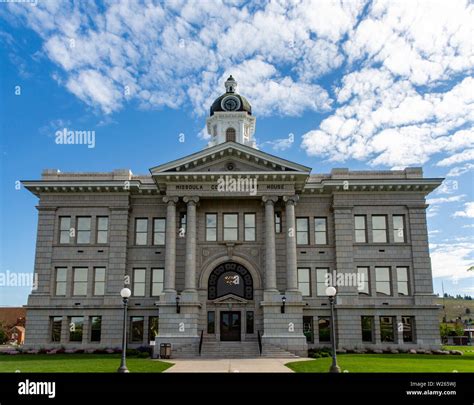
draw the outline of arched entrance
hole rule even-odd
[[[214,300],[229,294],[233,294],[246,300],[253,300],[253,280],[251,274],[243,265],[233,262],[227,262],[220,265],[211,272],[208,281],[208,300]]]

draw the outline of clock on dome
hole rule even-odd
[[[235,111],[239,109],[241,104],[239,98],[235,97],[237,96],[230,95],[222,99],[221,106],[223,110],[228,111]]]

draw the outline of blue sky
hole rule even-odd
[[[147,173],[150,167],[198,151],[206,145],[205,118],[213,99],[223,92],[223,82],[230,73],[237,79],[239,92],[248,98],[257,117],[256,136],[260,149],[312,167],[314,173],[330,171],[334,167],[371,170],[423,166],[426,177],[446,177],[444,185],[429,196],[428,220],[435,289],[440,294],[442,281],[446,292],[474,295],[473,272],[466,271],[474,262],[474,215],[473,188],[474,153],[473,108],[474,93],[472,39],[473,5],[465,1],[438,2],[336,1],[248,2],[244,1],[94,2],[38,1],[32,3],[0,4],[0,126],[1,139],[0,272],[30,273],[33,269],[37,219],[36,198],[25,190],[15,188],[17,180],[38,179],[43,168],[56,168],[62,171],[108,171],[118,168],[130,168],[136,174]],[[55,132],[63,129],[96,131],[96,148],[79,145],[56,145]],[[0,287],[0,305],[24,305],[29,288]],[[186,142],[178,142],[182,133]]]

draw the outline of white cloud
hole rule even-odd
[[[433,277],[449,277],[455,279],[474,278],[474,274],[466,270],[473,265],[474,245],[468,242],[463,242],[461,243],[450,243],[432,244],[430,247],[430,251],[433,274]]]
[[[455,164],[461,163],[467,161],[474,160],[474,149],[470,149],[458,153],[451,156],[442,160],[437,163],[437,166],[449,166]]]
[[[427,204],[434,205],[462,201],[466,196],[464,195],[458,195],[449,197],[434,198],[428,199],[426,200]]]
[[[446,175],[446,177],[458,177],[473,170],[474,170],[474,164],[472,163],[468,163],[462,166],[452,168]]]
[[[456,211],[453,215],[455,217],[474,218],[474,202],[468,202],[464,204],[464,210],[460,211]]]

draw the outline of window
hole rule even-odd
[[[153,268],[152,271],[152,288],[151,295],[154,296],[158,296],[162,294],[164,285],[164,269],[162,268]]]
[[[362,340],[364,342],[368,342],[373,343],[374,341],[374,317],[372,316],[362,316],[361,318]]]
[[[90,243],[91,225],[91,217],[78,217],[77,220],[77,243],[80,244],[86,244]]]
[[[97,243],[99,244],[103,244],[107,243],[108,239],[108,217],[104,216],[99,216],[101,217],[97,217]]]
[[[224,238],[222,238],[226,241],[233,241],[238,240],[238,214],[224,214],[223,219],[224,217]]]
[[[384,215],[373,215],[372,218],[372,222],[373,242],[376,243],[386,243],[387,241],[387,225],[386,216]]]
[[[208,241],[217,241],[217,214],[213,213],[210,213],[206,214],[206,231],[205,240]]]
[[[296,224],[297,244],[300,245],[305,245],[309,244],[309,239],[308,222],[308,218],[303,218],[299,217],[301,218],[296,218]]]
[[[327,239],[327,218],[325,217],[316,217],[314,218],[315,230],[315,244],[324,245],[328,244]]]
[[[282,229],[281,214],[281,212],[275,212],[275,233],[281,233]]]
[[[408,278],[408,267],[398,267],[396,268],[397,274],[397,286],[398,294],[401,295],[409,295]]]
[[[87,286],[88,272],[88,268],[75,268],[74,270],[73,289],[73,295],[76,296],[86,296],[87,294]]]
[[[318,297],[319,296],[326,296],[326,290],[329,286],[328,282],[327,277],[329,270],[328,268],[317,268],[316,271],[317,292]]]
[[[247,241],[255,241],[256,239],[256,214],[254,213],[248,213],[244,214],[244,240]]]
[[[149,318],[148,331],[148,342],[155,341],[156,336],[158,335],[159,327],[159,317],[157,316],[150,316]]]
[[[69,341],[74,342],[82,342],[83,332],[83,323],[84,319],[81,315],[81,317],[72,317],[70,318],[69,327]]]
[[[143,342],[144,332],[144,317],[131,317],[131,342],[138,342],[142,343]]]
[[[165,245],[166,222],[166,218],[154,218],[153,223],[153,245]]]
[[[210,334],[215,334],[215,312],[213,311],[208,311],[207,314],[207,333]]]
[[[90,341],[93,342],[100,342],[101,338],[101,323],[102,317],[100,316],[92,316],[90,319],[90,324],[91,336]]]
[[[405,241],[405,226],[404,215],[393,215],[392,220],[393,218],[393,227],[394,243],[404,243]]]
[[[380,319],[380,324],[381,342],[394,342],[395,340],[395,335],[394,331],[395,323],[394,317],[390,316],[381,316]]]
[[[330,319],[327,317],[320,317],[319,316],[318,321],[319,342],[331,342],[330,323]]]
[[[187,215],[185,212],[181,212],[183,213],[180,213],[180,217],[179,226],[180,224],[179,231],[179,235],[180,237],[184,237],[186,233]]]
[[[54,317],[50,317],[51,329],[51,341],[54,342],[60,342],[61,340],[62,316],[52,316]]]
[[[246,333],[249,334],[253,334],[254,332],[254,312],[252,311],[246,311]]]
[[[313,317],[311,316],[303,316],[303,333],[306,337],[306,341],[309,343],[314,343],[314,338],[313,321]]]
[[[143,218],[137,218],[135,221],[135,244],[138,245],[146,245],[147,243],[148,220],[149,219]]]
[[[71,230],[71,217],[60,217],[60,232],[59,243],[62,244],[69,244],[70,242]]]
[[[403,334],[403,342],[414,342],[414,317],[408,316],[402,316]]]
[[[391,295],[391,287],[390,272],[390,268],[388,267],[376,267],[375,269],[376,289],[376,293],[379,294],[387,295]]]
[[[302,293],[303,296],[310,296],[311,294],[310,281],[310,269],[308,268],[298,268],[297,275],[298,286],[298,290]]]
[[[133,296],[145,297],[145,277],[146,273],[145,269],[134,269],[133,276]]]
[[[235,142],[236,140],[236,131],[235,129],[231,127],[226,129],[226,142],[231,141]]]
[[[107,270],[103,267],[96,267],[98,268],[94,268],[94,295],[96,296],[100,296],[104,295],[105,291],[105,270]]]
[[[355,218],[355,242],[358,243],[366,243],[367,241],[366,220],[366,216],[364,215],[357,215],[353,218]]]
[[[56,268],[56,282],[55,295],[58,296],[65,296],[66,294],[67,278],[67,268],[63,267],[59,267],[61,268]]]
[[[364,294],[368,295],[370,294],[369,285],[369,267],[357,267],[358,280],[358,293],[360,294]]]

